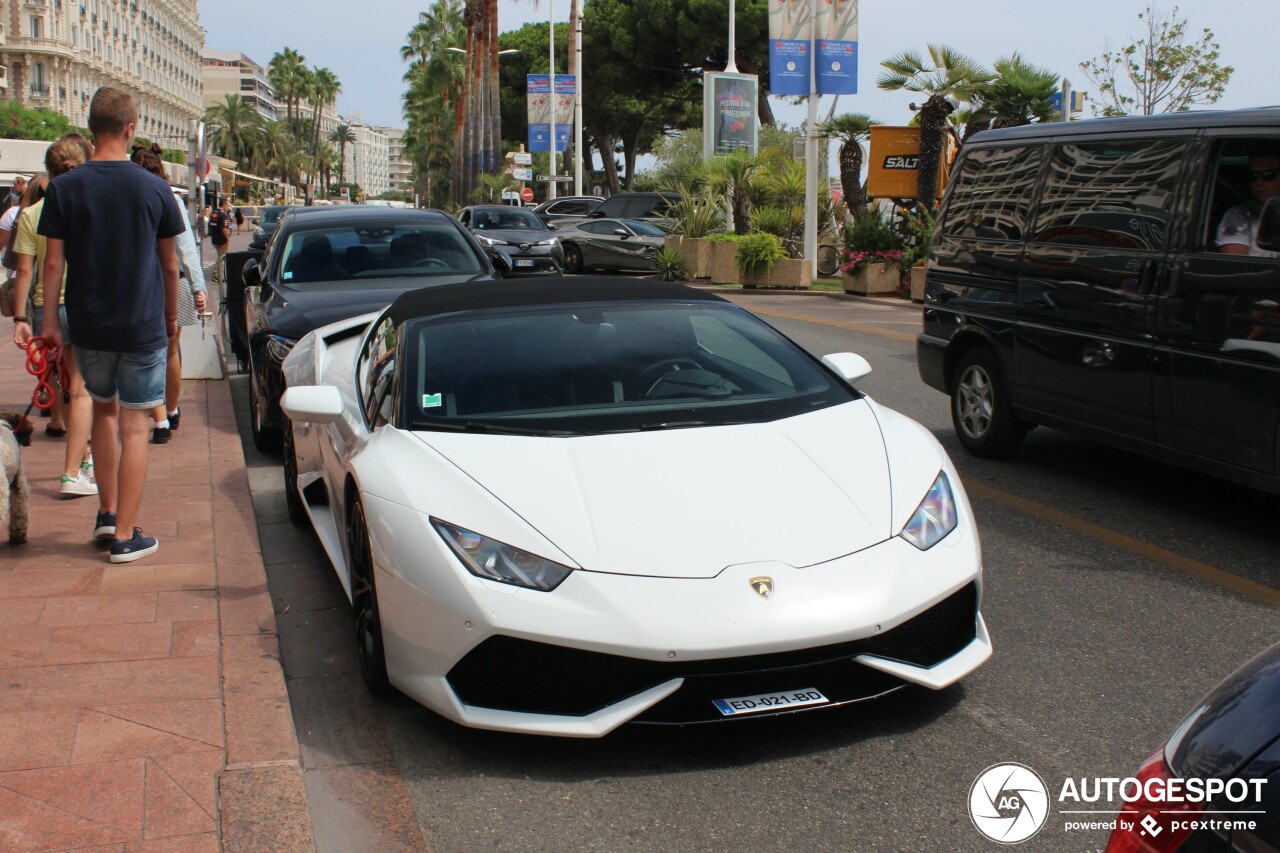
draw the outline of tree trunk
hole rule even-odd
[[[621,190],[614,153],[614,139],[609,136],[594,136],[594,142],[601,155],[603,169],[610,194],[619,193]]]
[[[845,142],[840,149],[839,158],[839,168],[846,209],[854,216],[864,215],[867,210],[866,198],[860,178],[863,158],[861,143],[856,139]]]
[[[919,123],[921,131],[921,148],[918,166],[918,179],[917,198],[922,204],[931,208],[935,202],[938,177],[947,130],[946,118],[954,110],[950,103],[943,97],[935,95],[929,98],[919,111]]]

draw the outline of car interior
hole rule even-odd
[[[409,230],[384,228],[360,229],[346,228],[309,232],[300,232],[289,235],[281,268],[283,281],[292,284],[409,275],[481,271],[478,260],[463,242],[461,235],[451,229],[435,228]]]

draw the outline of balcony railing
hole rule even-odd
[[[68,57],[72,55],[72,45],[66,41],[51,38],[28,36],[15,36],[10,39],[14,46],[22,46],[38,52],[55,53]]]

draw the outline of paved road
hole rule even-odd
[[[998,761],[1019,761],[1035,768],[1055,791],[1066,777],[1130,775],[1205,690],[1280,635],[1280,609],[1258,600],[1280,589],[1280,574],[1273,553],[1277,500],[1040,429],[1014,460],[990,463],[966,456],[951,435],[946,398],[918,382],[912,342],[919,315],[884,303],[762,295],[736,297],[814,353],[854,350],[868,357],[874,369],[863,390],[933,429],[952,454],[970,490],[983,538],[987,584],[983,608],[998,651],[989,663],[962,684],[938,693],[910,689],[880,702],[797,717],[682,730],[627,728],[599,742],[541,739],[459,729],[400,697],[372,703],[361,693],[349,644],[350,618],[315,540],[285,522],[277,461],[248,450],[267,568],[280,620],[282,647],[322,849],[341,850],[384,818],[405,850],[424,842],[433,850],[994,850],[974,830],[964,809],[969,788],[979,771]],[[1106,833],[1066,833],[1056,815],[1025,851],[1084,851],[1102,847]],[[376,799],[384,791],[384,814],[347,821],[351,799]],[[421,839],[403,833],[402,820],[411,820]],[[240,406],[244,406],[244,381],[235,381]]]

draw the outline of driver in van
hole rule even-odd
[[[1232,207],[1224,215],[1216,233],[1216,241],[1222,253],[1263,257],[1280,257],[1280,253],[1259,248],[1255,243],[1262,207],[1269,199],[1280,195],[1280,144],[1273,144],[1255,150],[1249,161],[1251,191],[1254,198],[1252,202],[1243,202]]]

